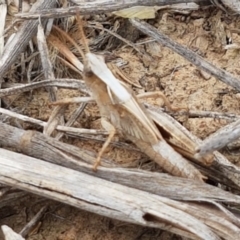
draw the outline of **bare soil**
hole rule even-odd
[[[129,63],[121,69],[133,82],[141,85],[143,89],[133,88],[136,93],[155,91],[162,91],[174,106],[187,107],[192,110],[203,110],[240,114],[239,103],[239,94],[230,87],[216,79],[198,70],[190,63],[172,51],[154,42],[138,45],[142,50],[147,52],[153,59],[142,58],[130,47],[125,45],[120,47],[118,43],[114,43],[108,50],[121,57]],[[60,203],[49,201],[32,195],[28,195],[8,204],[10,215],[1,214],[6,206],[0,206],[0,225],[7,224],[18,233],[43,205],[49,204],[49,209],[39,225],[29,236],[29,240],[50,240],[125,239],[146,239],[181,239],[183,238],[155,229],[150,229],[121,222],[99,216]],[[237,76],[239,72],[240,58],[239,49],[224,50],[224,47],[231,37],[233,43],[240,43],[240,37],[238,32],[233,30],[240,28],[240,19],[235,16],[231,17],[219,10],[212,8],[207,10],[194,12],[186,16],[165,11],[158,12],[156,19],[148,21],[174,40],[190,48],[212,63],[228,71]],[[21,109],[23,114],[47,121],[52,110],[48,105],[48,92],[44,89],[38,89],[30,93],[22,94],[14,98],[4,100],[14,108]],[[207,118],[191,118],[185,117],[178,117],[179,121],[193,133],[199,137],[204,138],[226,124],[227,120]],[[109,147],[105,156],[121,163],[132,162],[138,160],[147,159],[144,154],[114,147]],[[92,128],[100,128],[99,113],[95,104],[90,104],[85,110],[83,115],[75,125],[79,127]],[[102,144],[95,141],[75,139],[63,139],[71,143],[97,152]],[[59,99],[69,97],[79,96],[80,92],[67,90],[58,90]],[[238,155],[232,155],[226,152],[228,158],[236,164],[240,164]],[[159,106],[163,104],[162,100],[148,98],[148,102]],[[145,41],[146,37],[138,33],[134,40],[136,42]],[[71,104],[65,114],[66,120],[76,106]],[[126,29],[122,34],[126,39],[129,34]],[[23,126],[29,129],[30,126]],[[120,27],[124,28],[124,24]]]

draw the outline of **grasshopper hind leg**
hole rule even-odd
[[[137,95],[137,96],[139,99],[153,97],[158,97],[162,99],[168,110],[175,112],[179,111],[184,110],[187,112],[189,111],[189,109],[185,107],[173,107],[165,95],[160,91],[155,91],[157,92],[148,92]]]
[[[99,166],[101,162],[101,158],[104,152],[110,143],[116,132],[116,130],[114,126],[108,121],[104,118],[102,118],[101,121],[101,123],[104,129],[109,133],[108,137],[102,147],[99,153],[93,166],[93,170],[96,171],[97,171],[97,167]]]

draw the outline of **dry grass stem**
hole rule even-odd
[[[6,109],[0,108],[0,113],[1,113],[13,118],[18,119],[24,122],[34,124],[40,126],[44,128],[49,123],[40,120],[23,115]],[[85,129],[75,128],[67,126],[63,126],[59,125],[56,124],[56,130],[58,130],[65,133],[74,134],[72,133],[79,134],[89,134],[98,135],[100,132],[101,134],[104,132],[92,129]],[[56,114],[58,114],[58,110],[54,110],[56,111]],[[53,117],[53,122],[55,118],[56,117]]]
[[[23,237],[27,237],[34,229],[37,225],[46,212],[48,208],[49,207],[45,206],[41,208],[38,212],[31,220],[31,221],[28,222],[20,232],[19,234]]]
[[[32,38],[36,32],[38,21],[36,20],[31,20],[23,23],[17,32],[8,44],[6,44],[0,60],[0,76],[4,76],[11,66],[16,60],[20,54],[24,49]],[[30,11],[31,12],[33,12],[37,10],[42,10],[48,8],[56,7],[56,1],[54,0],[38,0],[32,7]]]
[[[36,11],[36,13],[20,13],[15,15],[17,16],[24,19],[28,19],[37,18],[40,16],[46,18],[59,18],[76,15],[78,13],[82,15],[93,14],[98,14],[120,10],[125,8],[129,8],[135,6],[169,6],[171,9],[171,5],[175,4],[184,3],[189,3],[189,0],[152,0],[148,1],[140,0],[129,0],[126,2],[120,2],[116,0],[110,2],[106,0],[107,1],[101,1],[95,0],[97,1],[89,2],[73,1],[77,6],[70,7],[61,9],[51,9],[51,11],[47,10],[43,11]],[[193,2],[200,3],[206,1],[204,0],[196,0]]]
[[[56,79],[54,80],[50,79],[44,80],[40,82],[35,83],[23,84],[17,84],[17,86],[12,87],[4,89],[0,89],[0,96],[1,98],[6,96],[13,95],[29,91],[42,87],[56,87],[74,89],[78,89],[82,92],[86,94],[90,93],[89,92],[86,88],[85,84],[83,81],[76,79],[62,78],[64,79]],[[3,82],[3,86],[8,84],[4,84]]]
[[[87,104],[85,103],[81,103],[77,109],[73,112],[68,120],[65,124],[65,127],[71,127],[74,122],[80,117],[84,110]],[[58,140],[60,140],[64,135],[64,133],[57,133],[56,137],[54,137]]]

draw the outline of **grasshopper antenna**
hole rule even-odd
[[[53,26],[53,28],[61,34],[70,42],[71,42],[72,45],[77,49],[84,61],[85,63],[85,55],[81,48],[80,47],[75,41],[76,40],[74,40],[69,36],[70,35],[58,27],[57,26]]]
[[[83,30],[83,21],[80,16],[78,12],[76,16],[76,17],[78,25],[79,32],[80,38],[82,41],[83,46],[86,52],[86,53],[90,53],[90,51],[87,40],[86,36]]]

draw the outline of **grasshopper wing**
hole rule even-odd
[[[115,104],[115,106],[120,114],[120,120],[118,124],[118,130],[119,128],[121,132],[127,139],[130,136],[137,140],[141,140],[152,145],[156,144],[162,138],[158,130],[155,125],[151,119],[149,119],[147,115],[145,115],[143,110],[142,110],[140,105],[139,104],[136,108],[137,109],[134,113],[135,108],[132,108],[129,110],[122,104]],[[141,111],[138,109],[139,107]],[[143,120],[148,119],[145,121]]]
[[[108,91],[109,96],[112,100],[112,103],[121,110],[123,123],[120,120],[120,124],[123,132],[139,138],[143,140],[148,135],[152,137],[150,143],[153,144],[157,142],[161,137],[160,133],[151,119],[147,115],[143,108],[137,100],[131,93],[126,86],[119,80],[115,78],[115,77],[105,63],[102,57],[91,53],[87,53],[86,55],[90,68],[94,74],[106,84]]]

